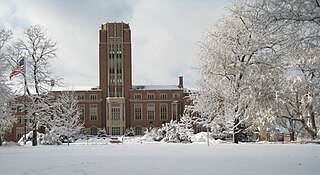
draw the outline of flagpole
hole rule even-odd
[[[24,70],[23,75],[25,84],[24,82],[24,97],[26,95],[27,89],[27,85],[26,81],[27,83],[26,78],[26,71],[27,65],[26,64],[26,60],[24,57]]]

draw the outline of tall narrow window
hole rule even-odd
[[[97,115],[97,105],[90,105],[90,110],[89,108],[90,112],[90,120],[97,120],[98,116]]]
[[[97,100],[97,94],[90,94],[90,100]]]
[[[112,120],[120,120],[120,104],[112,104],[111,107],[111,116]]]
[[[77,97],[78,100],[84,100],[85,99],[85,95],[83,94],[78,94]]]
[[[154,120],[155,118],[155,105],[153,104],[147,104],[147,119],[150,120]]]
[[[142,99],[142,94],[134,94],[134,99]]]
[[[172,96],[173,99],[180,99],[180,94],[178,93],[173,93]]]
[[[154,99],[155,95],[152,93],[148,94],[150,93],[147,94],[147,99]]]
[[[112,128],[111,134],[114,135],[120,135],[120,127],[112,127],[111,130]]]
[[[163,103],[161,104],[160,105],[160,119],[162,120],[166,120],[168,115],[167,111],[169,111],[167,109],[167,107],[168,109],[167,104]]]
[[[20,139],[24,134],[24,127],[16,127],[16,139]]]
[[[173,103],[172,106],[172,118],[173,120],[177,120],[178,114],[177,107],[177,103]]]
[[[142,105],[140,104],[135,104],[134,107],[134,116],[135,120],[142,120]]]
[[[160,99],[167,99],[167,94],[165,93],[160,93]]]
[[[80,120],[83,122],[85,118],[84,115],[85,117],[85,106],[81,104],[82,105],[78,105],[78,108],[80,112]]]

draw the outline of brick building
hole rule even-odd
[[[143,134],[144,130],[149,127],[158,127],[172,119],[176,120],[182,114],[184,105],[184,97],[183,76],[179,77],[177,85],[132,85],[131,31],[129,24],[121,22],[122,23],[106,23],[101,25],[99,32],[99,86],[94,88],[80,89],[74,89],[79,101],[78,105],[82,112],[81,118],[84,122],[84,132],[92,135],[96,135],[99,129],[105,129],[109,135],[123,135],[126,129],[130,127],[135,130],[136,135]],[[20,138],[24,131],[22,128],[24,125],[22,120],[20,124],[13,128],[12,136],[12,140],[16,140]],[[62,91],[53,88],[52,93],[58,94]]]

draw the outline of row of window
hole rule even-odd
[[[123,97],[123,93],[121,92],[109,92],[109,97]]]
[[[167,99],[168,97],[167,93],[160,93],[159,96],[160,99]],[[146,97],[148,99],[155,99],[155,94],[153,93],[148,93]],[[173,93],[172,96],[173,99],[180,99],[180,93]],[[134,99],[142,99],[142,94],[134,94]]]
[[[77,94],[77,100],[85,100],[85,94]],[[97,94],[90,94],[89,96],[89,100],[97,100],[97,96],[98,98]]]
[[[112,97],[122,97],[122,93],[121,92],[117,92],[117,94],[114,92],[109,92],[109,96]],[[159,99],[168,99],[168,94],[166,93],[160,93],[159,95]],[[146,97],[148,99],[155,99],[156,97],[154,93],[148,93]],[[172,99],[180,99],[180,93],[173,93],[172,95]],[[90,94],[89,96],[89,100],[97,100],[97,94]],[[80,100],[85,100],[85,94],[77,94],[77,99]],[[134,94],[134,99],[139,100],[139,99],[143,99],[143,95],[141,94]],[[110,79],[110,81],[116,81],[121,84],[122,82],[121,75],[119,75],[118,79]],[[19,111],[21,108],[22,107],[19,107]],[[17,109],[18,111],[18,106]],[[116,82],[112,82],[114,83]]]
[[[110,134],[109,127],[107,127],[107,134],[116,135],[123,135],[123,133],[121,133],[121,127],[111,127],[111,132]],[[124,128],[122,128],[123,130],[124,132]]]
[[[89,109],[89,120],[93,121],[98,120],[98,106],[93,104],[90,104]],[[84,121],[85,119],[85,105],[81,104],[79,105],[78,106],[78,107],[80,111],[80,120]]]
[[[160,103],[162,104],[159,104],[159,116],[160,120],[167,120],[168,118],[168,104],[164,103]],[[141,104],[134,104],[134,119],[137,120],[142,120],[143,118],[142,111],[143,105]],[[147,117],[146,115],[147,120],[155,120],[155,104],[154,104],[150,103],[152,104],[147,104]],[[172,117],[175,118],[177,117],[177,106],[178,105],[174,104],[172,106]]]
[[[109,52],[110,53],[114,53],[112,54],[117,53],[118,53],[118,54],[122,52],[122,40],[115,41],[109,40],[109,46],[108,44]]]

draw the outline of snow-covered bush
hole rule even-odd
[[[147,130],[146,128],[145,134],[141,139],[145,141],[161,141],[163,138],[164,137],[163,134],[159,128],[148,128]]]
[[[145,134],[142,139],[148,141],[161,141],[171,143],[181,143],[179,142],[186,143],[191,143],[191,137],[193,134],[193,129],[184,121],[179,122],[171,120],[170,123],[166,123],[164,124],[159,128],[151,128],[146,130]]]
[[[107,137],[107,133],[105,129],[99,128],[97,133],[98,137]]]
[[[41,145],[60,145],[61,143],[58,136],[51,132],[52,133],[47,133],[45,134],[41,133],[37,133],[37,143],[39,143]],[[26,145],[27,145],[31,146],[32,144],[33,135],[33,131],[30,131],[30,132],[26,134]],[[25,140],[24,135],[19,139],[18,144],[19,145],[24,145]]]
[[[135,135],[135,131],[134,128],[130,127],[125,130],[125,135],[128,136],[134,136]]]

